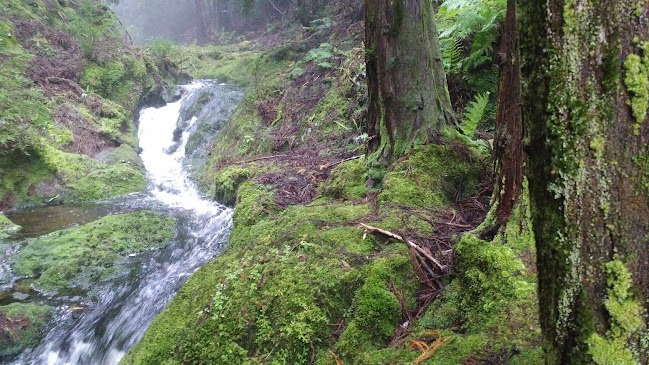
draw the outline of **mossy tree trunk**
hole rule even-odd
[[[521,45],[523,85],[523,118],[527,136],[528,174],[536,239],[539,282],[540,315],[548,364],[647,364],[648,339],[645,314],[649,297],[649,152],[647,148],[649,136],[646,114],[649,95],[649,2],[632,0],[606,0],[597,2],[576,0],[526,0],[519,3],[519,33]]]
[[[401,155],[414,145],[421,144],[437,134],[441,126],[451,124],[454,120],[443,67],[436,28],[433,17],[434,13],[431,0],[365,0],[365,40],[369,98],[369,121],[368,134],[371,139],[368,144],[369,153],[375,154],[373,158],[387,164]]]

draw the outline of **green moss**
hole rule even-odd
[[[0,214],[0,239],[4,239],[9,237],[14,234],[20,231],[23,228],[20,226],[15,224],[10,220],[3,214]]]
[[[638,363],[631,351],[627,346],[628,341],[635,335],[644,329],[643,310],[639,302],[632,297],[631,289],[633,285],[631,275],[623,262],[618,257],[604,266],[607,274],[607,298],[604,304],[610,316],[610,328],[604,337],[595,332],[591,334],[587,341],[588,351],[593,358],[594,363],[599,365],[612,364],[630,365]]]
[[[367,177],[367,169],[362,159],[348,161],[337,166],[333,169],[328,180],[319,187],[320,194],[335,199],[359,199],[364,197],[367,193],[366,183]]]
[[[233,221],[235,225],[251,226],[273,212],[277,211],[277,207],[275,203],[274,194],[262,185],[257,184],[250,182],[245,182],[239,187],[237,195],[237,208],[234,213],[233,217]]]
[[[395,165],[393,169],[386,174],[383,183],[383,189],[378,198],[380,203],[393,203],[425,208],[435,208],[445,205],[456,196],[465,197],[475,192],[479,180],[480,162],[452,147],[436,145],[427,145],[415,149],[408,159]]]
[[[393,206],[382,206],[379,209],[377,218],[368,223],[372,225],[389,231],[402,233],[405,232],[410,235],[432,236],[434,234],[434,230],[431,224],[425,219],[432,219],[431,217],[427,217],[425,212],[409,211],[405,211]]]
[[[137,170],[129,164],[120,164],[97,169],[81,177],[73,180],[68,186],[68,192],[65,199],[68,201],[86,201],[97,200],[142,191],[146,189],[147,181],[143,173]]]
[[[215,173],[212,177],[214,178],[213,183],[215,187],[213,193],[214,199],[226,205],[233,206],[236,201],[237,191],[240,185],[252,177],[254,173],[250,168],[246,168],[235,166],[229,166]]]
[[[174,220],[159,214],[146,211],[104,217],[94,222],[78,227],[56,232],[46,236],[30,240],[27,245],[16,257],[13,267],[18,275],[38,278],[33,284],[43,290],[59,290],[75,286],[87,290],[99,279],[120,269],[120,260],[130,254],[163,247],[168,243],[173,234]]]
[[[141,159],[134,148],[126,144],[123,144],[118,147],[112,151],[105,157],[105,161],[108,165],[112,165],[125,164],[132,167],[138,171],[144,173],[145,171],[144,165]]]
[[[463,236],[457,246],[454,269],[457,273],[440,298],[434,302],[416,326],[420,329],[445,329],[442,336],[454,339],[440,348],[433,358],[435,364],[458,364],[466,357],[484,358],[485,352],[492,351],[509,350],[514,344],[521,349],[521,354],[512,357],[512,363],[525,364],[543,364],[543,355],[540,345],[540,330],[538,322],[538,307],[536,293],[536,277],[534,267],[534,238],[531,226],[526,184],[521,201],[515,208],[506,227],[490,242],[482,241],[472,234]]]
[[[384,343],[393,335],[401,316],[399,301],[389,289],[387,285],[391,277],[409,264],[408,256],[403,256],[401,260],[389,259],[378,259],[366,268],[366,279],[364,284],[356,291],[350,315],[351,319],[335,346],[335,351],[344,358],[350,359],[352,364],[361,364],[366,363],[361,360],[363,354],[383,347]]]
[[[37,345],[44,330],[50,319],[53,309],[52,307],[30,303],[14,303],[4,306],[0,306],[0,359],[6,356],[16,355],[26,348]]]
[[[624,63],[625,70],[626,74],[624,80],[625,84],[630,92],[633,94],[630,103],[636,123],[634,134],[638,135],[640,126],[646,116],[649,103],[649,42],[643,42],[641,45],[642,53],[642,57],[635,54],[628,55]]]

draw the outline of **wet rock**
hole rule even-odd
[[[28,299],[29,299],[30,295],[29,294],[16,292],[17,293],[13,293],[12,298],[15,300],[20,301],[24,301]]]

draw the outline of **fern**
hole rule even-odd
[[[444,0],[436,15],[440,41],[445,64],[453,67],[448,70],[453,73],[476,68],[491,61],[491,56],[493,45],[497,38],[498,28],[506,13],[506,0]],[[455,46],[467,44],[467,49],[459,48],[466,57],[456,60],[457,54]]]
[[[476,129],[478,125],[483,118],[485,114],[489,100],[490,92],[486,92],[481,94],[476,95],[475,100],[470,102],[465,108],[464,119],[461,124],[460,128],[464,135],[469,136],[473,136]]]

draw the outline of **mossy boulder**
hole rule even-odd
[[[108,153],[104,160],[108,165],[114,165],[125,164],[132,167],[143,174],[145,170],[144,165],[142,160],[135,149],[131,146],[127,144],[123,144]]]
[[[23,228],[15,224],[4,215],[0,213],[0,239],[5,239],[18,232]]]
[[[4,306],[0,306],[0,360],[7,359],[21,352],[23,349],[37,345],[44,330],[50,319],[53,309],[52,307],[31,303],[14,303]]]
[[[354,160],[345,162],[335,167],[332,171],[328,180],[320,186],[319,191],[323,196],[335,199],[359,199],[364,197],[369,192],[366,186],[367,176],[367,169],[363,158]]]
[[[383,189],[378,198],[380,203],[391,203],[430,209],[442,207],[457,198],[466,197],[476,192],[480,179],[480,174],[483,170],[483,160],[481,156],[475,156],[464,147],[449,145],[431,145],[417,147],[405,160],[397,163],[385,176],[383,180]]]
[[[146,190],[147,182],[145,175],[129,164],[118,164],[94,170],[84,176],[80,177],[67,185],[66,201],[88,201],[97,200]]]
[[[94,284],[109,277],[123,274],[125,259],[129,254],[135,254],[148,250],[164,247],[170,240],[173,234],[174,220],[162,214],[146,211],[137,212],[104,217],[94,222],[82,226],[55,232],[45,236],[29,240],[27,245],[17,256],[12,266],[17,275],[35,278],[34,287],[45,291],[60,290],[71,287],[78,287],[85,290],[91,289]]]

